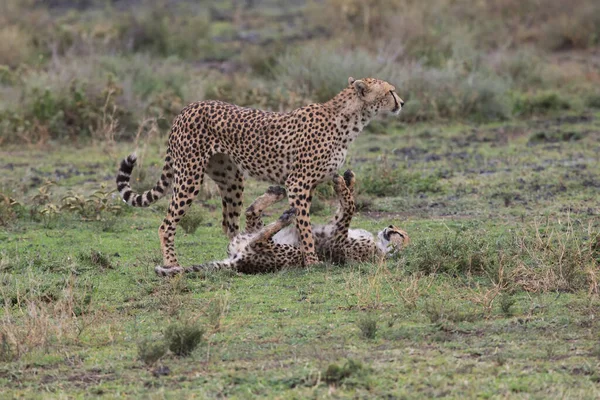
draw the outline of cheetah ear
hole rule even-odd
[[[364,97],[366,94],[368,90],[368,86],[367,85],[364,81],[360,80],[354,80],[352,83],[359,97]]]
[[[349,77],[348,80],[348,84],[351,85],[355,82],[355,79],[353,77]]]

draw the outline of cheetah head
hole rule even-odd
[[[384,81],[372,78],[356,79],[349,77],[348,80],[349,85],[353,87],[360,101],[364,102],[364,107],[370,110],[373,114],[377,114],[381,112],[387,112],[396,115],[400,112],[404,104],[404,102],[398,95],[394,86]]]
[[[393,225],[390,225],[378,233],[378,240],[377,245],[382,252],[387,255],[390,256],[398,252],[404,247],[410,243],[410,239],[407,232]]]

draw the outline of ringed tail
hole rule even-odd
[[[187,274],[189,273],[200,272],[203,276],[208,273],[215,271],[222,270],[232,270],[232,265],[229,260],[225,260],[221,261],[210,262],[206,264],[199,265],[195,265],[190,267],[168,267],[156,266],[155,269],[156,274],[163,277],[174,276],[183,273]]]
[[[124,202],[135,207],[146,207],[163,197],[166,193],[173,179],[173,170],[170,156],[167,155],[161,176],[153,188],[140,194],[133,191],[130,185],[131,174],[135,165],[137,158],[135,154],[131,154],[122,161],[116,178],[117,188]]]

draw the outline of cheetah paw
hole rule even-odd
[[[280,217],[279,220],[287,224],[290,224],[294,219],[298,210],[294,207],[292,207],[284,212]]]
[[[344,174],[344,178],[346,185],[351,191],[354,186],[355,182],[355,175],[353,171],[349,169],[347,170],[346,170]]]

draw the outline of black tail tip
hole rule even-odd
[[[137,159],[137,157],[135,153],[131,153],[126,159],[126,160],[129,164],[134,165],[136,163]]]

